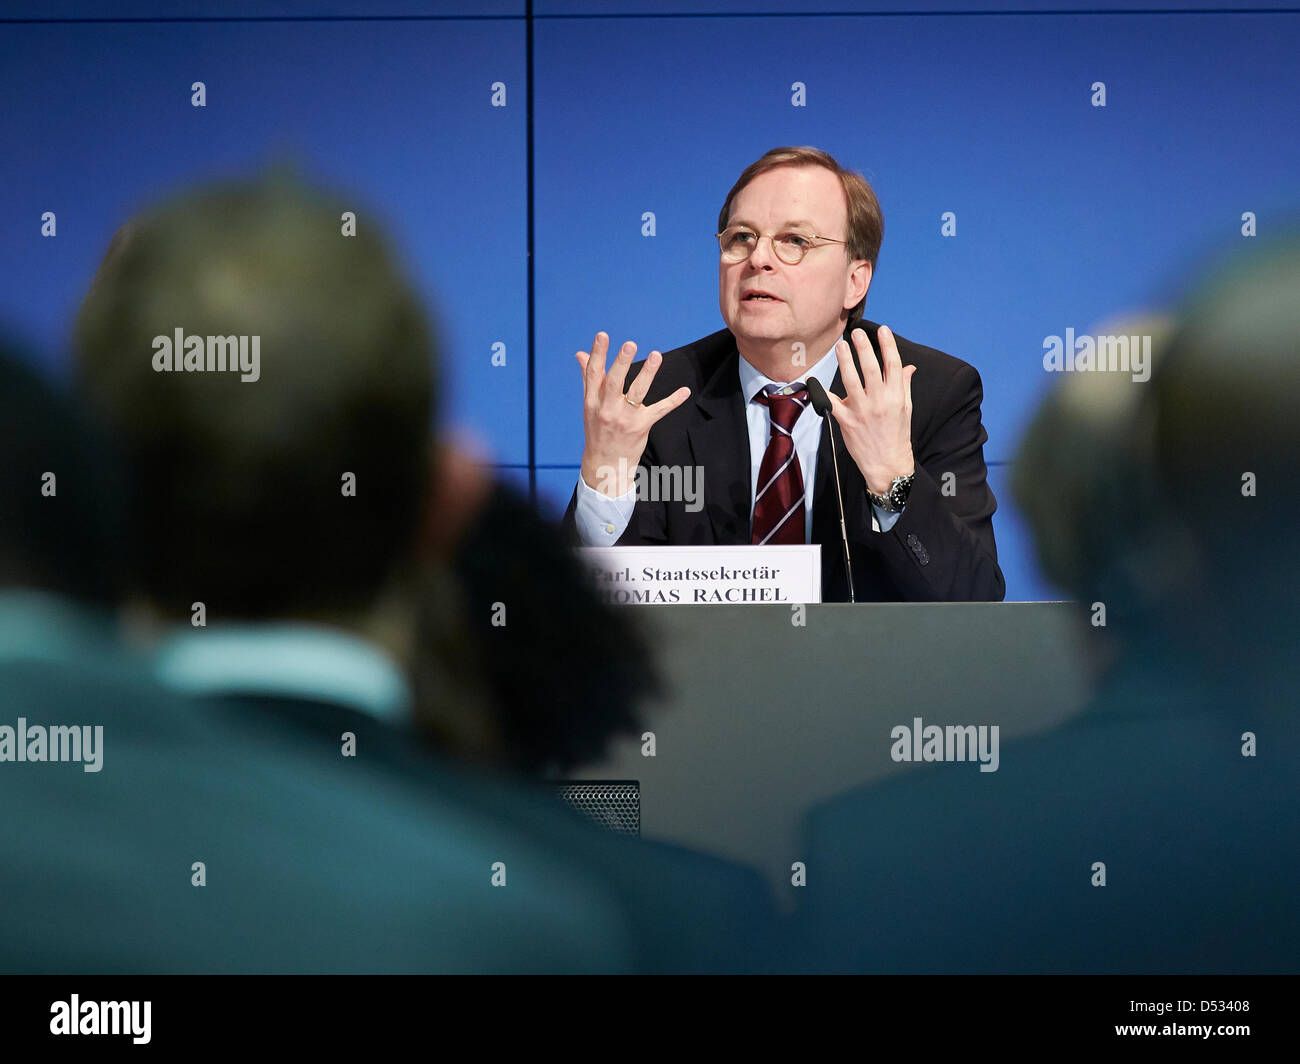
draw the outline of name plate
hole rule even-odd
[[[819,603],[821,599],[821,547],[815,544],[768,546],[624,546],[579,548],[579,554],[591,570],[601,597],[608,603],[622,605]]]

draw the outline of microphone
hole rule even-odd
[[[826,421],[830,435],[831,450],[836,494],[839,513],[840,527],[848,585],[849,603],[856,603],[841,487],[835,443],[834,418],[831,414],[832,404],[821,382],[813,376],[809,376],[805,382],[813,410]]]

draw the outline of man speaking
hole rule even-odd
[[[726,198],[719,216],[719,304],[727,329],[633,366],[636,344],[626,342],[606,372],[609,337],[599,332],[590,351],[576,353],[583,372],[585,443],[580,478],[564,522],[584,545],[821,544],[824,602],[849,598],[828,432],[811,402],[806,381],[815,377],[830,395],[855,595],[861,601],[1002,600],[1005,590],[990,520],[997,506],[986,480],[981,378],[969,364],[860,319],[884,232],[880,206],[866,181],[817,148],[776,148],[747,167]],[[637,465],[645,467],[642,483],[657,483],[655,469],[694,470],[703,499],[637,498]]]

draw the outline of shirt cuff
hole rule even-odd
[[[636,503],[636,484],[622,496],[610,497],[588,486],[580,475],[578,479],[574,520],[580,539],[585,546],[614,546],[630,522]]]
[[[895,512],[884,511],[872,503],[873,525],[873,530],[884,533],[889,532],[897,521],[902,515],[905,509]]]

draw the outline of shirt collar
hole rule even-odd
[[[739,375],[742,393],[747,403],[753,400],[754,396],[770,383],[784,385],[793,382],[785,381],[773,381],[747,361],[744,356],[739,355]],[[838,362],[833,345],[829,352],[797,379],[801,381],[810,376],[817,378],[829,393],[838,368]]]
[[[155,674],[166,686],[191,695],[269,695],[343,704],[396,724],[407,721],[412,697],[406,680],[398,666],[374,644],[339,629],[305,624],[240,624],[178,629],[157,648],[153,661]]]

